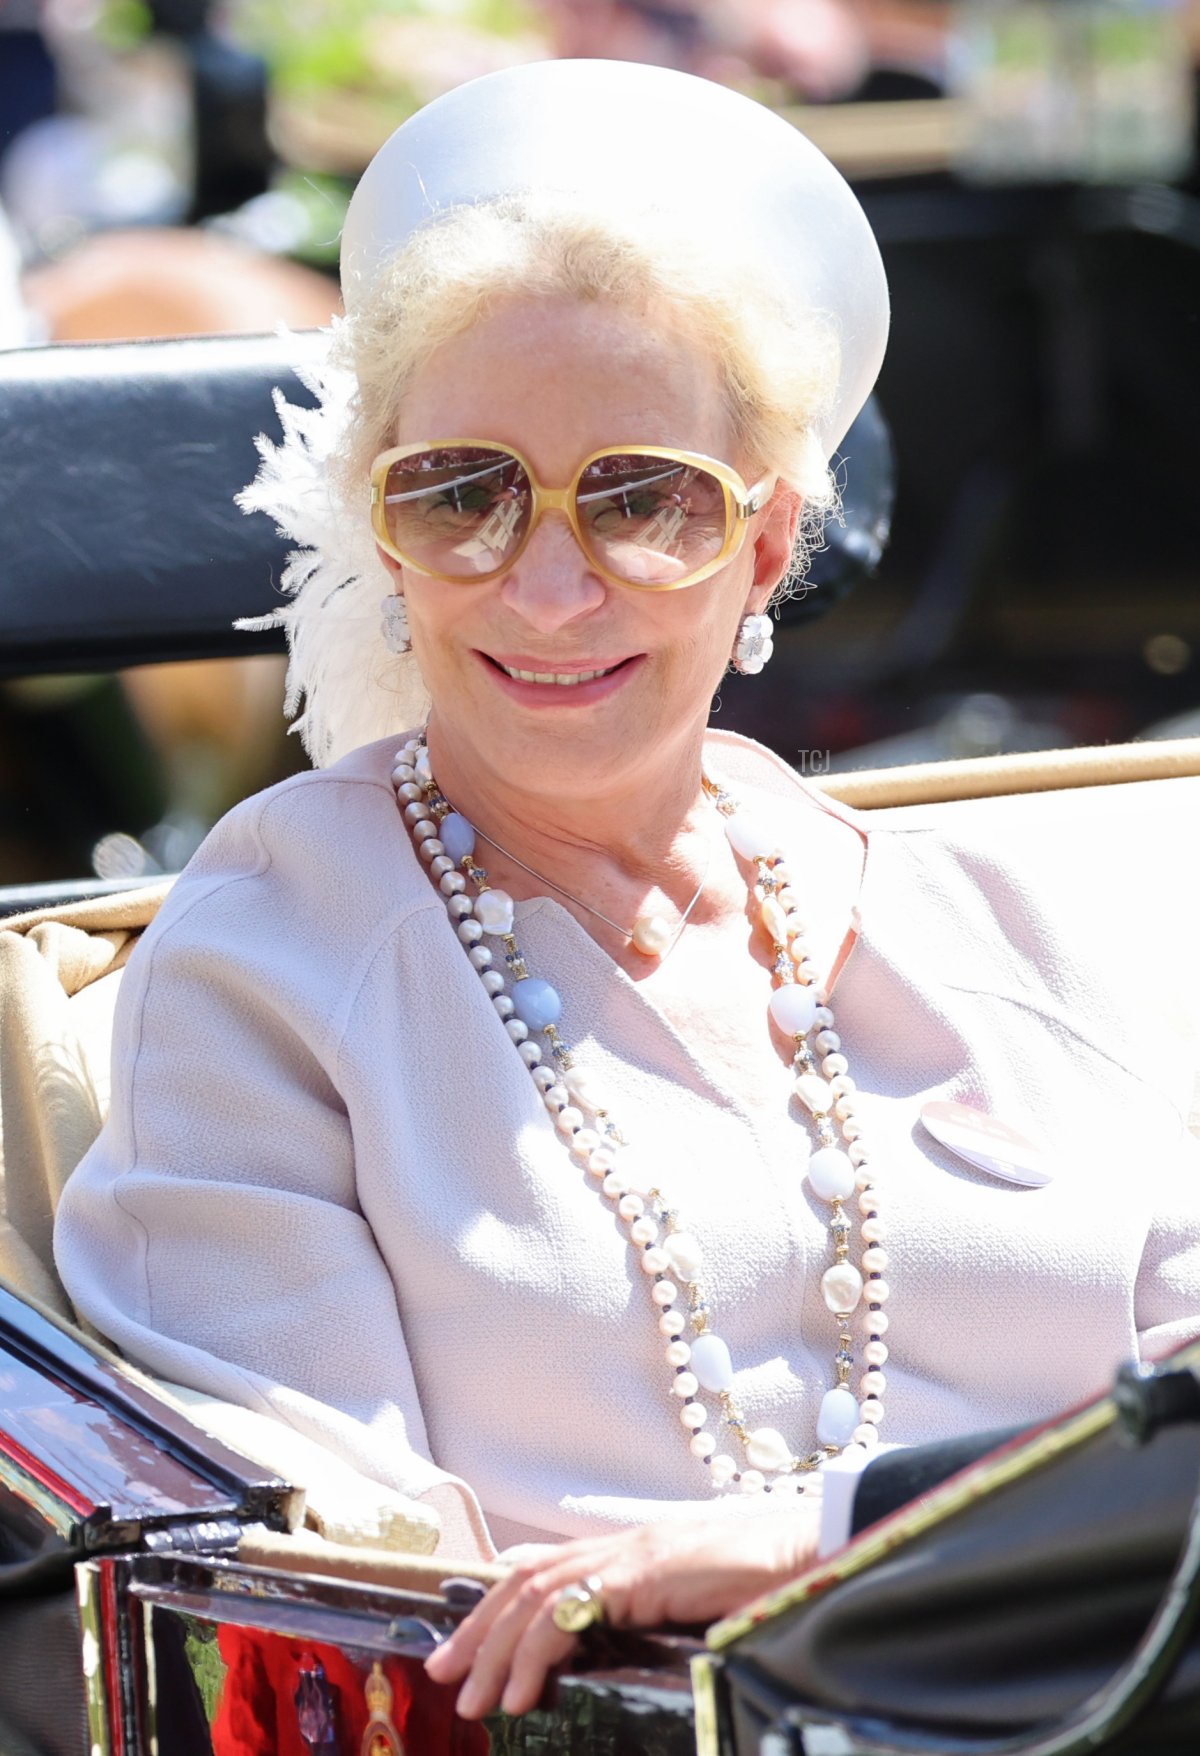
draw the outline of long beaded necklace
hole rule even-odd
[[[728,1346],[715,1330],[700,1282],[703,1250],[659,1187],[638,1188],[624,1151],[626,1143],[591,1075],[577,1066],[558,1030],[563,1001],[551,984],[531,974],[514,934],[515,906],[511,895],[490,886],[486,871],[474,859],[477,831],[440,795],[422,737],[409,740],[397,754],[391,777],[417,852],[444,898],[451,923],[568,1149],[615,1205],[648,1283],[679,1416],[691,1454],[706,1468],[715,1491],[803,1493],[805,1477],[848,1446],[874,1447],[883,1413],[888,1258],[875,1178],[856,1114],[855,1089],[817,969],[810,957],[789,873],[769,828],[705,775],[701,784],[722,817],[734,853],[754,866],[753,890],[760,919],[774,950],[771,1020],[793,1041],[794,1092],[810,1116],[818,1141],[804,1169],[811,1191],[828,1204],[834,1263],[822,1275],[821,1290],[836,1329],[835,1382],[821,1397],[815,1450],[797,1455],[775,1428],[749,1429],[734,1396],[734,1369]],[[716,1400],[726,1429],[742,1448],[746,1466],[716,1446],[703,1393]],[[844,1205],[856,1195],[861,1221],[861,1267],[850,1261],[851,1220]],[[863,1374],[856,1395],[849,1384],[856,1365],[854,1321],[864,1330]],[[503,971],[484,937],[497,939],[503,949]]]

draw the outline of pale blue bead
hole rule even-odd
[[[733,1370],[730,1352],[726,1343],[717,1334],[705,1333],[692,1341],[690,1364],[692,1370],[704,1389],[714,1393],[730,1389],[733,1382]]]
[[[856,1398],[850,1390],[843,1388],[835,1388],[826,1392],[822,1400],[817,1423],[817,1436],[819,1444],[843,1446],[850,1442],[857,1427],[860,1423],[860,1412]]]
[[[464,858],[473,856],[476,842],[476,832],[470,822],[458,812],[450,812],[443,818],[438,832],[448,857],[458,866]]]
[[[561,1015],[562,1002],[558,992],[547,982],[535,976],[513,983],[512,996],[516,1014],[530,1030],[545,1030],[548,1026],[556,1024]]]

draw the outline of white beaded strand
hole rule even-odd
[[[830,1203],[834,1262],[822,1277],[822,1293],[837,1326],[836,1383],[823,1397],[817,1424],[818,1450],[794,1457],[784,1437],[772,1428],[748,1429],[733,1396],[734,1369],[727,1344],[709,1329],[709,1313],[700,1288],[702,1249],[657,1188],[636,1190],[622,1163],[624,1142],[588,1072],[577,1067],[556,1029],[563,1003],[550,984],[531,976],[514,936],[514,900],[489,885],[486,872],[474,861],[475,829],[438,793],[424,742],[413,738],[398,753],[391,777],[416,849],[445,897],[451,923],[564,1141],[615,1206],[648,1279],[690,1453],[708,1468],[714,1489],[736,1484],[742,1492],[804,1491],[800,1477],[849,1445],[876,1445],[883,1410],[887,1285],[882,1276],[888,1265],[874,1179],[853,1103],[855,1089],[828,1004],[803,940],[803,927],[785,864],[768,830],[705,777],[703,785],[722,813],[734,852],[755,865],[754,895],[774,952],[771,1020],[794,1041],[795,1093],[811,1117],[819,1141],[806,1170],[812,1193]],[[747,1467],[739,1472],[734,1457],[717,1452],[701,1391],[720,1402],[725,1424],[743,1446]],[[857,1191],[862,1223],[861,1271],[849,1261],[850,1222],[843,1204]],[[861,1306],[865,1340],[858,1398],[848,1386],[855,1362],[851,1321]],[[482,938],[500,938],[511,991]],[[688,1315],[678,1308],[679,1280],[687,1286]],[[549,1042],[551,1065],[545,1063],[535,1030]],[[838,1147],[835,1117],[847,1147]]]

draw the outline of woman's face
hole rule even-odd
[[[537,793],[568,785],[578,797],[673,760],[698,739],[745,613],[761,607],[787,564],[799,501],[784,489],[753,520],[740,554],[720,572],[683,591],[653,593],[608,583],[592,569],[564,516],[549,511],[507,573],[478,584],[445,583],[389,562],[406,598],[414,648],[432,703],[432,725],[453,750],[457,768],[478,762]],[[430,356],[413,378],[395,430],[396,445],[471,437],[514,446],[548,487],[565,486],[588,454],[604,447],[672,446],[722,459],[746,475],[747,460],[735,456],[716,370],[677,326],[606,305],[557,299],[507,301]],[[584,683],[521,681],[514,670],[562,677],[595,671],[605,675]]]

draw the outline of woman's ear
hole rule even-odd
[[[786,575],[790,567],[804,503],[799,491],[785,484],[778,484],[767,506],[759,516],[758,530],[753,538],[754,566],[752,585],[747,600],[747,613],[762,614],[776,588]]]

